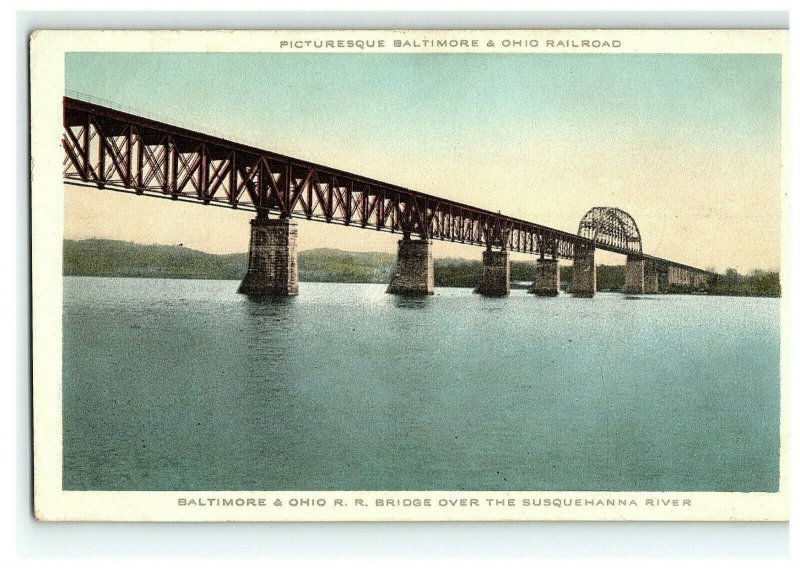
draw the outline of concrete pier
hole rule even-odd
[[[655,261],[645,261],[644,270],[644,294],[657,294],[659,290],[659,274]]]
[[[507,296],[510,292],[510,263],[508,251],[503,250],[499,251],[487,250],[483,252],[483,261],[480,284],[475,290],[475,292],[485,296],[496,297]]]
[[[640,294],[644,293],[645,263],[644,259],[629,256],[626,263],[625,276],[624,293],[629,294]]]
[[[664,268],[658,272],[658,289],[663,292],[667,291],[669,288],[669,272],[668,268]]]
[[[292,296],[298,294],[297,257],[296,245],[297,235],[297,225],[288,219],[270,219],[257,217],[251,221],[251,233],[247,272],[237,292],[253,297],[266,296]]]
[[[593,297],[596,291],[596,269],[594,255],[594,250],[581,253],[577,256],[573,263],[572,279],[570,289],[570,293],[576,297],[589,298]]]
[[[398,242],[398,251],[396,264],[391,277],[387,293],[402,295],[432,295],[434,290],[433,281],[433,269],[432,246],[430,242],[423,240],[411,240],[408,236]]]
[[[536,263],[533,282],[529,292],[541,296],[557,296],[560,288],[560,272],[557,259],[544,259],[540,258]]]

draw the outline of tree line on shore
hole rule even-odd
[[[181,246],[159,245],[144,245],[120,241],[92,239],[80,241],[64,240],[64,276],[97,276],[214,279],[241,279],[246,271],[247,253],[223,254],[209,254]],[[335,249],[314,249],[298,252],[298,272],[301,281],[313,282],[368,283],[388,283],[395,259],[394,254],[381,252],[348,252]],[[712,277],[703,292],[723,295],[780,296],[779,273],[757,269],[746,275],[730,269]],[[480,260],[470,260],[446,258],[434,260],[434,285],[440,287],[461,287],[474,288],[480,280],[481,264]],[[597,265],[597,291],[619,292],[623,290],[625,278],[625,267],[620,265]],[[511,262],[511,278],[513,282],[532,282],[536,260]],[[572,266],[560,266],[561,283],[571,282]],[[661,291],[680,293],[686,291],[675,288]]]

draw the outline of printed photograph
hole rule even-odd
[[[309,48],[274,52],[67,52],[64,61],[63,124],[63,291],[63,319],[61,393],[62,491],[555,491],[776,493],[781,477],[781,295],[782,55],[731,53],[351,52],[326,53]]]

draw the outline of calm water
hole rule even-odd
[[[599,294],[592,300],[535,297],[517,289],[506,299],[485,299],[465,289],[438,289],[432,298],[410,299],[384,294],[384,285],[301,284],[301,295],[288,300],[256,303],[236,294],[237,281],[213,281],[65,278],[63,404],[65,489],[138,490],[349,490],[664,490],[777,491],[779,427],[779,302],[774,299],[674,296],[629,299],[619,294]]]

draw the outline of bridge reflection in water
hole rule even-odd
[[[676,287],[691,291],[705,288],[715,274],[644,253],[639,229],[630,214],[614,207],[595,207],[584,215],[575,234],[336,169],[264,150],[73,98],[64,97],[64,183],[253,211],[247,273],[238,291],[253,297],[297,295],[297,218],[401,234],[396,265],[387,291],[407,297],[433,294],[432,239],[484,247],[482,274],[476,292],[488,296],[506,296],[510,290],[510,251],[539,256],[530,292],[546,297],[560,293],[559,259],[574,261],[570,293],[577,297],[593,297],[596,291],[595,250],[603,250],[626,255],[625,292],[629,294],[653,294],[666,287]]]

